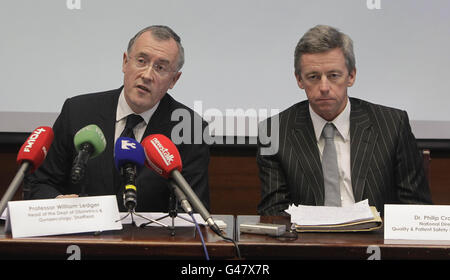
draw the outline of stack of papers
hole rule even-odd
[[[312,231],[321,232],[366,231],[374,230],[381,227],[382,223],[380,216],[375,207],[369,205],[367,199],[349,206],[340,207],[318,206],[303,206],[305,205],[295,206],[291,205],[284,211],[291,215],[291,222],[298,232],[308,232]]]

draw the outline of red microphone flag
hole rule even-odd
[[[164,135],[160,134],[153,134],[146,137],[141,143],[144,148],[145,154],[147,159],[145,165],[150,168],[162,176],[166,178],[170,178],[170,173],[176,168],[180,173],[182,169],[182,164],[180,155],[178,150],[171,140]]]
[[[30,162],[32,166],[30,171],[34,172],[43,162],[45,158],[53,140],[54,136],[53,131],[51,127],[42,126],[35,129],[27,139],[21,148],[17,156],[17,162],[19,165],[26,161]]]

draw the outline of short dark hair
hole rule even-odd
[[[153,37],[159,40],[166,40],[173,39],[177,43],[178,49],[178,58],[177,69],[178,71],[183,67],[184,63],[184,49],[181,43],[181,39],[170,27],[161,25],[153,25],[144,28],[134,35],[129,41],[127,49],[127,53],[131,53],[130,52],[133,46],[138,37],[144,33],[150,31]]]

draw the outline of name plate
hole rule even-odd
[[[10,201],[8,204],[8,210],[6,231],[11,230],[13,238],[44,236],[75,233],[90,232],[113,230],[118,230],[122,229],[122,223],[119,221],[120,217],[118,209],[116,197],[112,195],[101,196],[70,198],[17,201]]]
[[[386,204],[384,208],[384,239],[415,240],[450,240],[450,206],[442,205],[390,205]]]

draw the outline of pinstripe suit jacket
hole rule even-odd
[[[385,203],[431,204],[431,198],[428,183],[423,170],[423,159],[410,128],[408,116],[405,111],[374,104],[355,98],[350,98],[351,105],[350,122],[351,178],[353,193],[356,202],[367,199],[370,205],[374,206],[383,213]],[[260,215],[283,215],[289,204],[316,205],[324,205],[324,183],[320,157],[314,130],[309,111],[308,101],[303,101],[292,106],[278,115],[279,121],[279,130],[278,136],[272,135],[271,144],[263,145],[261,139],[261,135],[267,135],[276,120],[272,117],[260,124],[257,160],[262,187],[261,200],[257,210]],[[262,153],[262,149],[267,149],[271,145],[276,148],[271,155]]]

